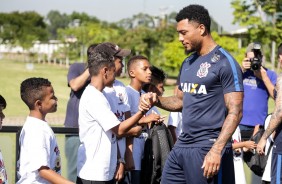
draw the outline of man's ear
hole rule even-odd
[[[202,24],[199,25],[199,29],[202,37],[203,36],[206,34],[206,27]]]

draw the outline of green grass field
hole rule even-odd
[[[65,111],[65,106],[67,102],[69,95],[69,90],[70,90],[67,86],[67,81],[66,77],[67,73],[67,68],[53,65],[49,64],[34,64],[34,70],[28,70],[27,67],[28,63],[20,62],[16,62],[5,60],[0,60],[0,66],[1,70],[0,75],[0,83],[1,85],[0,94],[4,96],[7,100],[8,105],[5,111],[7,117],[23,116],[27,115],[28,110],[26,106],[22,101],[20,97],[20,86],[21,82],[27,78],[32,77],[40,77],[47,78],[51,81],[53,86],[55,90],[55,93],[59,100],[58,110],[57,110],[56,114],[60,115],[64,115]]]
[[[67,85],[67,78],[66,78],[68,70],[65,66],[62,66],[50,64],[39,64],[35,63],[33,64],[34,68],[33,70],[28,70],[27,67],[28,63],[21,62],[17,62],[6,60],[0,60],[0,66],[1,70],[0,75],[0,85],[1,83],[0,94],[6,98],[8,105],[5,112],[7,118],[23,116],[24,117],[27,115],[28,111],[27,107],[22,101],[20,97],[20,85],[23,80],[30,77],[40,77],[47,78],[51,81],[55,91],[55,95],[57,96],[58,100],[58,109],[56,113],[50,114],[47,116],[56,116],[63,117],[65,116],[67,100],[69,99],[70,88]],[[165,94],[168,95],[172,94],[173,90],[173,86],[166,86],[166,90]],[[125,85],[129,84],[129,78],[119,78]]]

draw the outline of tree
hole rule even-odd
[[[226,50],[241,64],[241,62],[244,58],[245,54],[245,50],[244,48],[238,49],[238,42],[236,38],[234,38],[226,36],[221,36],[216,32],[214,31],[211,33],[214,40],[217,44],[221,46]]]
[[[51,10],[47,15],[46,19],[47,23],[47,28],[50,34],[50,38],[53,39],[57,39],[57,30],[61,28],[62,29],[66,28],[70,25],[69,24],[71,21],[70,17],[66,14],[62,14],[58,11],[54,10]]]
[[[80,26],[64,28],[65,29],[58,29],[58,38],[63,42],[67,42],[68,38],[73,38],[73,43],[70,43],[68,52],[71,60],[76,60],[80,57],[84,59],[86,55],[86,47],[94,43],[108,42],[110,41],[115,42],[116,38],[120,35],[120,29],[119,29],[115,27],[111,24],[96,23],[90,22],[85,22],[80,25]],[[81,47],[82,45],[82,50],[78,47]]]
[[[187,56],[185,53],[185,49],[184,49],[182,44],[179,42],[178,37],[175,37],[175,38],[172,42],[164,43],[164,49],[162,53],[165,59],[164,58],[164,62],[161,63],[161,66],[167,71],[168,75],[173,76],[177,76],[179,72],[179,70],[183,61]]]
[[[35,12],[31,11],[29,12],[25,12],[21,13],[17,12],[7,13],[0,13],[0,36],[2,43],[9,43],[13,45],[19,45],[24,47],[22,48],[29,48],[32,46],[33,42],[38,40],[43,41],[47,40],[47,34],[46,25],[42,16]]]
[[[282,5],[281,0],[232,0],[231,4],[234,9],[233,16],[234,14],[234,19],[233,23],[239,23],[240,26],[248,26],[248,38],[250,42],[254,41],[258,41],[267,46],[271,48],[270,44],[275,42],[282,43]]]

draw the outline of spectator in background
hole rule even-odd
[[[263,66],[265,64],[261,44],[256,42],[254,42],[249,44],[246,50],[246,54],[241,66],[243,74],[244,93],[243,106],[243,116],[239,126],[241,133],[242,141],[249,140],[251,136],[255,134],[259,129],[259,128],[263,128],[265,119],[268,113],[268,103],[269,97],[274,98],[274,87],[276,83],[277,77],[275,72]],[[252,181],[258,182],[262,179],[252,172]]]
[[[264,59],[260,43],[250,43],[247,48],[246,52],[246,56],[242,62],[242,66],[241,66],[243,74],[244,93],[243,108],[243,116],[241,121],[239,125],[241,132],[242,138],[247,139],[251,138],[242,135],[242,131],[249,131],[248,135],[252,135],[254,130],[255,126],[258,125],[263,127],[265,119],[268,113],[268,101],[269,97],[274,98],[274,87],[276,83],[277,77],[275,72],[264,67]]]
[[[5,167],[4,160],[3,162],[3,157],[0,149],[0,183],[3,184],[8,184],[7,173]],[[6,101],[3,96],[0,95],[0,129],[2,129],[2,122],[5,117],[4,113],[3,112],[3,111],[6,107]]]
[[[65,127],[78,128],[78,109],[81,96],[85,88],[90,82],[90,77],[89,70],[86,63],[75,63],[70,66],[67,77],[68,85],[71,89],[70,96],[67,106],[65,121],[64,123]],[[74,182],[76,181],[77,173],[77,151],[80,144],[78,135],[71,134],[66,136],[65,145],[65,153],[67,161],[67,173],[68,179]],[[87,52],[87,57],[91,51],[95,48],[97,44],[93,44],[88,47]]]

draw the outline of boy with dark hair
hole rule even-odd
[[[50,81],[48,79],[40,78],[28,78],[22,82],[20,90],[21,98],[28,107],[30,111],[29,115],[26,120],[20,134],[19,142],[20,146],[19,169],[18,174],[20,178],[19,179],[18,184],[43,183],[72,183],[61,176],[61,164],[60,153],[54,133],[46,121],[45,116],[49,113],[56,112],[57,108],[57,99]]]
[[[126,51],[116,46],[97,50],[88,56],[88,64],[91,81],[83,93],[80,101],[79,110],[79,135],[81,144],[78,151],[78,165],[77,163],[78,172],[77,183],[80,184],[96,183],[103,184],[113,184],[116,182],[114,177],[115,175],[118,159],[117,150],[117,142],[116,137],[124,137],[130,129],[137,124],[138,121],[148,109],[143,109],[143,106],[138,106],[138,112],[126,120],[121,122],[111,110],[111,106],[103,93],[103,89],[107,86],[113,86],[115,79],[115,69],[114,56],[119,56]]]
[[[124,84],[116,78],[112,86],[106,86],[103,91],[103,92],[109,103],[112,111],[117,117],[121,122],[127,119],[131,116],[130,111],[130,107],[128,103],[128,96],[126,92],[126,88]],[[124,67],[123,62],[123,58],[129,55],[131,51],[127,49],[123,49],[124,51],[117,56],[115,54],[115,50],[116,44],[108,42],[98,45],[93,51],[93,52],[101,50],[102,51],[106,51],[110,53],[114,57],[115,69],[115,76],[118,77],[122,74],[122,68]],[[125,157],[126,145],[126,139],[132,139],[129,137],[122,137],[118,139],[117,143],[118,147],[118,152],[119,156],[117,169],[115,179],[123,183],[122,179],[123,177],[126,164],[127,164],[129,170],[131,167],[130,160]],[[136,136],[140,134],[142,129],[142,126],[135,126],[128,131],[128,136]]]
[[[87,85],[90,83],[90,76],[88,68],[86,63],[73,63],[70,67],[68,71],[67,79],[68,85],[71,88],[70,95],[67,105],[66,113],[64,125],[67,127],[78,128],[78,112],[79,102],[82,94]],[[77,151],[80,144],[79,140],[79,136],[74,134],[66,135],[65,144],[65,153],[67,161],[67,167],[68,179],[74,182],[76,181],[77,173]],[[91,44],[87,50],[87,56],[92,53],[97,44]]]
[[[1,151],[0,149],[0,183],[3,184],[8,184],[7,174],[4,163],[3,158]],[[6,101],[2,95],[0,95],[0,129],[2,129],[2,122],[5,117],[4,113],[3,112],[3,111],[6,107]]]
[[[146,92],[153,92],[157,94],[158,96],[162,96],[165,90],[164,87],[164,82],[166,78],[166,76],[165,72],[161,69],[158,68],[154,66],[151,66],[150,69],[152,74],[151,81],[150,83],[146,84],[143,86],[143,90]]]
[[[150,69],[150,64],[148,60],[145,56],[138,55],[130,58],[127,65],[128,72],[130,79],[130,84],[126,88],[128,96],[128,100],[130,105],[131,115],[137,114],[138,110],[138,102],[141,94],[146,93],[141,89],[144,85],[151,82],[151,77],[152,73]],[[143,156],[145,140],[147,134],[145,128],[144,131],[139,137],[134,137],[133,142],[133,146],[129,143],[127,144],[132,151],[134,163],[134,170],[131,171],[131,183],[138,184],[140,183],[141,169],[141,160]],[[150,115],[146,116],[139,120],[139,123],[143,122],[144,123],[149,123],[153,121],[157,121],[160,120],[160,115],[152,113]]]

